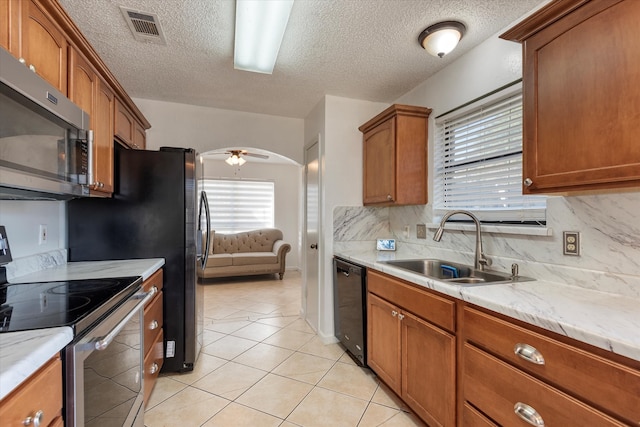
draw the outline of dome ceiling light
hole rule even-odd
[[[457,45],[464,35],[466,31],[465,25],[457,21],[443,21],[430,26],[421,32],[418,38],[420,45],[430,54],[441,58],[452,51]]]

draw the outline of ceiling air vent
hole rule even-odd
[[[157,14],[144,12],[126,8],[121,6],[120,8],[131,31],[135,39],[142,42],[166,45],[166,43]]]

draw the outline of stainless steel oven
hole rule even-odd
[[[111,426],[144,426],[143,405],[143,308],[145,303],[153,297],[154,291],[147,293],[136,293],[131,296],[107,317],[85,333],[65,350],[65,394],[66,410],[65,425],[69,427],[94,426],[98,427]]]

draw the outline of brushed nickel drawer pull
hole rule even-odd
[[[534,347],[530,345],[522,343],[517,343],[514,347],[514,353],[521,358],[529,362],[539,365],[545,365],[545,360],[542,354]]]
[[[526,422],[534,426],[540,427],[544,427],[545,425],[543,418],[540,415],[534,408],[526,404],[521,402],[517,402],[514,406],[514,411],[516,415]]]
[[[154,330],[158,328],[159,324],[157,320],[152,320],[154,321],[150,322],[149,328],[150,330]]]
[[[150,374],[153,375],[157,372],[159,368],[157,363],[154,362],[151,366],[150,369]]]
[[[23,422],[23,426],[28,426],[32,425],[35,427],[40,427],[41,424],[44,417],[44,411],[40,410],[35,413],[33,417],[27,417]]]
[[[399,320],[403,320],[405,316],[406,315],[400,314],[398,314],[398,316]]]
[[[398,313],[397,311],[393,310],[391,311],[392,317],[396,317]]]

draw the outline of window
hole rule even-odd
[[[200,181],[201,189],[206,192],[210,209],[212,230],[221,233],[232,233],[261,228],[274,228],[274,182],[269,181],[205,179]]]
[[[522,194],[522,89],[519,83],[498,91],[441,116],[436,119],[434,195],[434,214],[442,215],[447,211],[461,209],[472,211],[481,220],[487,222],[545,222],[546,197],[542,196],[526,196]]]

